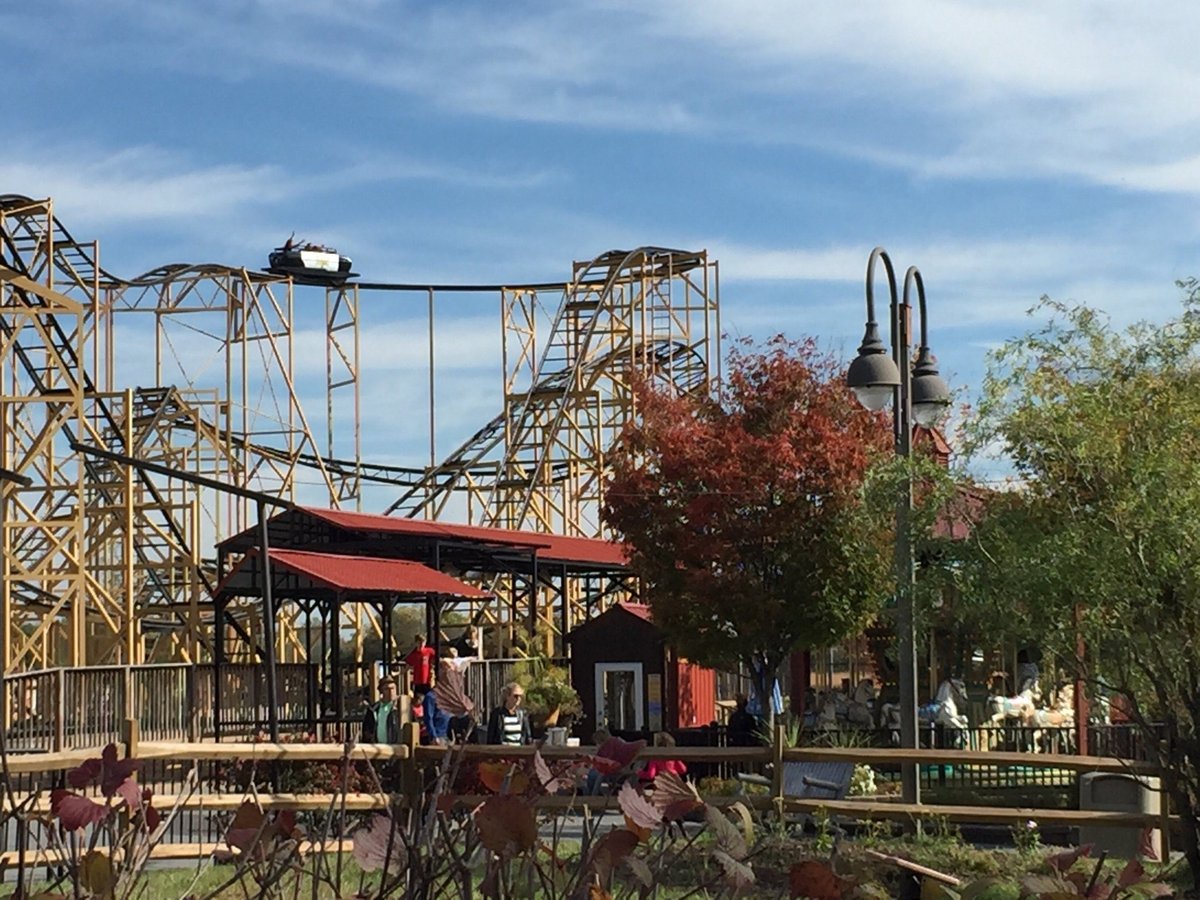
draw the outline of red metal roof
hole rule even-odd
[[[308,507],[297,507],[301,511],[348,531],[391,533],[448,540],[474,541],[516,547],[536,551],[539,559],[554,562],[622,567],[628,565],[628,556],[623,545],[607,540],[555,535],[491,527],[463,525],[436,521]]]
[[[436,538],[481,541],[536,549],[546,546],[542,535],[503,529],[460,525],[428,520],[310,507],[298,507],[299,510],[348,531],[393,533]]]
[[[402,560],[278,549],[272,548],[269,553],[272,565],[304,577],[324,588],[342,591],[393,594],[438,594],[475,599],[489,598],[491,594],[416,562]],[[226,580],[227,583],[254,558],[252,554],[242,560]]]
[[[538,535],[545,543],[544,549],[538,549],[538,559],[558,562],[575,563],[584,563],[617,567],[627,567],[629,559],[624,545],[610,541],[580,537],[553,535]]]

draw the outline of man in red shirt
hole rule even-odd
[[[410,669],[413,692],[423,689],[426,693],[431,689],[433,663],[436,653],[433,648],[427,647],[425,635],[416,635],[416,647],[406,656],[404,662]]]

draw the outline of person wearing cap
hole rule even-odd
[[[524,695],[524,690],[518,683],[512,682],[505,686],[502,703],[493,709],[488,721],[487,744],[522,745],[532,742],[531,728],[527,712],[521,705]]]
[[[361,739],[363,743],[377,743],[395,745],[401,743],[401,735],[399,713],[396,702],[397,688],[396,680],[391,675],[386,675],[378,681],[379,700],[367,708],[364,715]]]

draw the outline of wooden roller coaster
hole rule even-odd
[[[3,552],[0,621],[5,673],[57,666],[211,661],[217,569],[212,547],[256,523],[252,502],[205,485],[218,482],[291,501],[314,474],[325,502],[334,509],[362,510],[365,485],[390,485],[389,514],[588,537],[605,535],[600,517],[606,454],[622,427],[636,415],[631,383],[645,376],[681,392],[707,392],[720,372],[717,265],[703,253],[652,247],[606,253],[575,265],[569,281],[529,285],[402,285],[347,282],[325,286],[326,405],[319,420],[302,406],[296,380],[297,331],[293,297],[322,287],[297,287],[290,276],[217,265],[171,265],[126,280],[102,269],[98,242],[76,240],[54,214],[52,200],[0,194],[0,548]],[[403,469],[362,459],[359,339],[364,298],[382,290],[423,294],[429,313],[430,464]],[[444,459],[434,459],[434,310],[441,297],[459,292],[499,297],[503,401],[500,412]],[[471,608],[476,622],[509,628],[577,621],[585,607],[561,617],[503,577],[489,586],[497,599]],[[225,611],[230,635],[254,647],[264,635],[256,603]],[[83,443],[204,478],[191,482],[75,451]],[[301,660],[307,650],[286,610],[279,610],[278,659]],[[364,635],[382,625],[364,608],[343,626]],[[557,603],[578,603],[572,590],[561,590]]]

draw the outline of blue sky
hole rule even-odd
[[[156,3],[125,0],[0,3],[0,45],[7,59],[0,192],[54,197],[57,213],[78,239],[100,239],[105,268],[127,277],[169,262],[215,262],[256,267],[289,232],[338,246],[367,280],[481,282],[567,279],[572,260],[643,244],[707,249],[720,261],[723,323],[733,335],[814,334],[849,355],[862,335],[864,263],[873,244],[886,246],[900,268],[918,264],[928,287],[933,348],[952,383],[975,392],[988,348],[1029,326],[1023,313],[1042,295],[1104,307],[1119,321],[1167,317],[1179,309],[1174,279],[1195,275],[1200,181],[1200,65],[1190,41],[1200,29],[1200,7],[1187,3],[895,2],[821,3],[754,2],[413,3],[366,0]],[[423,301],[365,296],[364,404],[368,452],[379,461],[424,462]],[[458,298],[439,307],[439,447],[447,451],[499,409],[498,318],[494,303]],[[304,382],[319,413],[323,352],[318,347]],[[320,309],[320,293],[298,288],[299,306]]]

